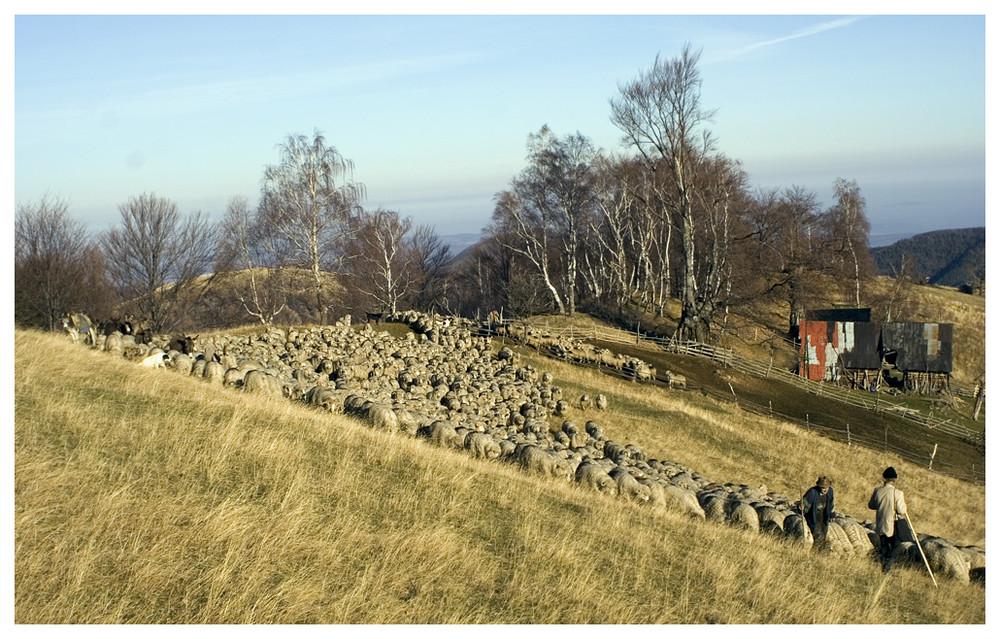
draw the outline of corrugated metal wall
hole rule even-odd
[[[833,321],[804,321],[799,324],[800,348],[800,375],[812,380],[837,380],[844,369],[878,369],[882,363],[878,348],[878,325],[867,322]]]
[[[895,365],[898,370],[906,372],[952,373],[952,361],[953,324],[929,323],[886,323],[882,329],[882,352],[894,351],[896,355]]]
[[[799,323],[800,355],[800,376],[813,380],[837,380],[843,370],[880,370],[884,354],[894,355],[896,369],[905,372],[952,373],[952,353],[953,325],[934,323],[887,323],[883,325],[874,322],[805,320]],[[823,312],[816,311],[812,316],[824,316]]]

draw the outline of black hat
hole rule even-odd
[[[897,479],[897,473],[893,467],[887,467],[883,473],[883,479]]]
[[[817,479],[816,486],[821,488],[833,486],[831,480],[826,476],[821,476]]]

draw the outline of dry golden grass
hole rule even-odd
[[[30,623],[985,623],[985,589],[945,582],[935,591],[924,573],[906,568],[891,573],[887,587],[873,562],[819,557],[765,537],[621,503],[565,483],[528,476],[508,465],[481,461],[280,400],[255,399],[167,372],[149,370],[71,345],[54,335],[15,331],[15,622]],[[798,437],[792,428],[733,416],[711,406],[688,409],[671,395],[650,397],[644,388],[594,377],[595,390],[621,395],[603,421],[614,436],[722,479],[764,481],[780,492],[830,469],[819,463],[843,455],[834,473],[844,508],[871,488],[876,461],[827,441]],[[926,502],[947,497],[982,513],[982,488],[952,486],[901,464],[915,522],[945,526]],[[590,384],[589,372],[548,365],[560,377]]]

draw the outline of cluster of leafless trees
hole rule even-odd
[[[738,162],[718,152],[706,126],[713,114],[701,105],[697,54],[687,46],[675,60],[658,60],[634,81],[620,85],[618,94],[610,101],[612,122],[622,131],[625,153],[619,157],[605,155],[580,133],[558,137],[546,126],[528,138],[527,166],[497,198],[493,219],[467,276],[494,297],[480,297],[517,315],[546,310],[572,314],[580,304],[623,310],[631,305],[664,315],[669,299],[680,300],[678,336],[705,342],[733,308],[776,298],[787,303],[789,328],[796,326],[798,313],[810,303],[837,298],[842,283],[853,302],[862,304],[862,283],[871,273],[865,205],[856,182],[839,179],[834,183],[835,205],[827,210],[819,208],[817,196],[797,186],[782,190],[752,190]]]
[[[480,243],[466,259],[454,260],[436,232],[395,211],[363,209],[365,186],[353,180],[353,165],[317,132],[311,137],[291,134],[280,146],[280,161],[265,168],[259,200],[233,197],[220,221],[213,223],[199,212],[183,217],[170,200],[146,193],[120,205],[120,225],[92,239],[69,217],[67,204],[49,199],[18,207],[16,219],[16,321],[51,328],[67,310],[83,310],[99,318],[130,315],[153,330],[246,323],[326,322],[345,313],[388,312],[411,309],[481,317],[496,309],[515,316],[544,312],[573,313],[580,309],[623,315],[652,312],[667,316],[670,300],[679,300],[678,337],[707,342],[735,308],[747,313],[764,300],[783,302],[792,331],[803,308],[842,296],[859,305],[866,302],[863,284],[871,272],[865,204],[856,181],[834,181],[835,205],[823,211],[815,194],[796,186],[781,190],[752,190],[739,162],[717,151],[708,125],[714,114],[702,105],[698,55],[688,45],[675,59],[660,59],[634,80],[621,84],[610,102],[611,120],[622,132],[623,146],[618,154],[606,154],[580,133],[558,136],[546,126],[527,138],[527,165],[495,199],[494,215]]]
[[[352,180],[353,165],[317,132],[311,137],[291,134],[280,147],[280,162],[265,169],[259,202],[255,206],[245,197],[232,197],[221,220],[214,224],[201,211],[183,217],[172,200],[145,193],[119,206],[120,224],[97,237],[89,237],[82,225],[70,217],[68,203],[48,197],[37,203],[19,205],[16,214],[15,319],[19,324],[55,328],[64,312],[85,311],[97,320],[128,317],[154,332],[178,328],[259,322],[328,322],[333,314],[357,312],[394,312],[402,307],[439,308],[444,296],[443,271],[449,260],[448,249],[430,227],[417,225],[393,210],[366,211],[361,205],[365,186]]]

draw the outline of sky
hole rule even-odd
[[[702,104],[717,111],[709,125],[720,151],[741,162],[753,188],[807,187],[829,207],[834,179],[856,180],[866,201],[873,238],[986,224],[986,3],[954,3],[947,8],[973,15],[805,14],[801,15],[652,15],[664,5],[625,2],[612,7],[619,15],[527,15],[548,6],[543,2],[500,5],[512,15],[293,15],[58,15],[76,8],[32,4],[13,8],[14,201],[26,205],[47,196],[68,201],[72,215],[97,233],[118,224],[120,205],[145,192],[173,200],[183,214],[201,211],[218,220],[234,195],[257,200],[264,168],[279,161],[279,146],[288,135],[321,133],[354,167],[354,179],[367,187],[366,208],[390,208],[442,234],[477,233],[490,222],[494,199],[526,165],[526,137],[546,124],[559,136],[580,132],[608,153],[628,152],[610,118],[609,100],[660,57],[675,58],[687,42],[701,51]],[[212,2],[170,4],[172,13],[211,12]],[[132,4],[110,2],[108,13],[131,11]],[[441,11],[468,10],[464,5],[441,3]],[[280,8],[291,13],[299,6],[293,0]],[[837,3],[838,10],[859,10],[850,3]],[[337,4],[325,3],[319,11],[336,11]]]

